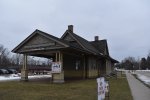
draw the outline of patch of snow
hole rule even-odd
[[[44,78],[50,78],[52,76],[50,75],[36,75],[32,76],[28,76],[29,79],[33,79]]]
[[[117,69],[117,68],[114,70],[119,71],[126,71],[128,70],[122,69]]]
[[[11,75],[6,75],[0,76],[0,81],[19,81],[21,78],[19,74],[9,74]],[[33,76],[28,76],[29,79],[35,79],[46,78],[50,78],[52,76],[50,75],[31,75]]]
[[[146,84],[149,85],[150,85],[150,77],[144,76],[146,75],[137,74],[137,77]]]
[[[150,70],[137,70],[135,71],[144,72],[150,72]]]
[[[20,77],[19,76],[15,77],[12,75],[8,76],[6,75],[4,76],[0,76],[0,81],[7,81],[16,80],[20,80]]]

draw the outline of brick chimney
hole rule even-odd
[[[99,40],[99,36],[95,36],[95,41],[98,41]]]
[[[68,25],[68,30],[72,32],[73,32],[73,25]]]

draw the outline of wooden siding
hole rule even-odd
[[[63,59],[63,63],[64,73],[64,77],[67,79],[71,79],[69,78],[73,79],[78,78],[83,78],[83,62],[82,57],[74,56],[66,54],[64,54]],[[77,67],[77,63],[79,63],[78,68]]]
[[[111,62],[110,60],[106,60],[106,73],[107,75],[111,73],[112,69]]]
[[[87,68],[88,66],[88,76],[86,77],[91,78],[93,78],[98,76],[98,68],[97,64],[96,57],[89,56],[88,59],[88,63],[87,61],[88,65]]]
[[[66,34],[66,35],[63,39],[67,41],[75,41],[72,36],[69,35],[71,34]]]
[[[17,50],[21,52],[26,51],[34,51],[38,50],[51,49],[57,48],[61,48],[65,47],[55,41],[49,39],[41,35],[37,34],[31,38],[28,42],[24,44],[20,50]]]

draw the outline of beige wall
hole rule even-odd
[[[78,56],[71,55],[65,54],[64,55],[63,61],[64,71],[64,77],[67,79],[72,78],[70,79],[79,78],[83,78],[83,61],[82,57]],[[78,66],[77,64],[78,62]]]
[[[106,60],[106,74],[110,74],[112,71],[111,61],[110,60]]]
[[[52,75],[53,79],[53,83],[64,83],[64,71],[60,72],[62,73],[53,73]]]
[[[87,77],[89,78],[93,78],[98,76],[98,68],[97,64],[96,59],[95,57],[88,57],[88,65],[87,63],[88,70]]]

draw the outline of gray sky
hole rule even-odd
[[[88,40],[93,40],[95,35],[98,35],[100,39],[107,39],[109,48],[110,55],[114,58],[120,61],[124,58],[129,56],[138,57],[146,57],[150,49],[150,0],[0,0],[0,44],[3,44],[7,49],[11,50],[16,46],[30,34],[36,29],[38,29],[53,35],[59,37],[64,33],[68,25],[74,25],[74,29],[75,33],[83,37]]]

